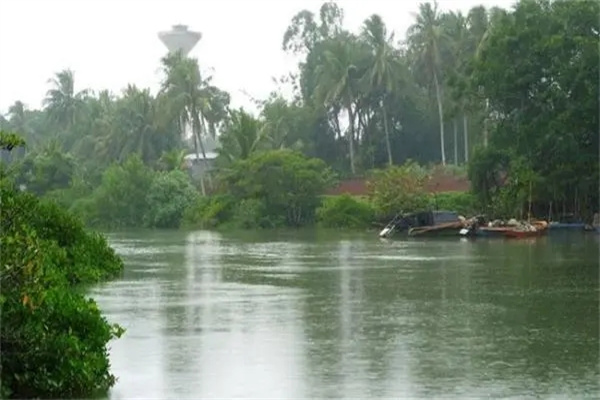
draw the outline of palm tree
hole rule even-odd
[[[201,89],[201,96],[203,99],[201,112],[202,116],[206,121],[207,128],[206,130],[212,139],[216,139],[219,126],[228,118],[228,107],[230,103],[230,94],[212,85],[209,85]]]
[[[202,132],[204,129],[204,120],[201,114],[202,109],[207,107],[209,100],[206,89],[206,83],[201,76],[197,60],[183,56],[181,52],[167,54],[162,60],[165,77],[162,84],[161,92],[168,97],[171,101],[175,111],[179,117],[179,122],[180,130],[183,137],[185,134],[185,126],[191,125],[195,148],[197,157],[200,158],[200,151],[205,162],[206,162],[206,153],[202,139]],[[202,175],[200,181],[203,195],[206,194]]]
[[[505,10],[497,7],[494,7],[488,12],[482,7],[471,11],[469,15],[472,45],[474,48],[474,55],[476,59],[480,57],[481,52],[496,25],[502,17],[507,15]],[[483,139],[484,148],[488,146],[488,130],[489,108],[489,99],[484,98],[484,116]]]
[[[448,46],[443,47],[447,55],[446,59],[449,65],[447,77],[447,82],[451,92],[449,109],[453,124],[454,142],[454,163],[458,166],[458,119],[462,112],[463,122],[463,128],[465,151],[465,161],[468,157],[468,141],[466,108],[468,108],[469,98],[469,92],[467,89],[467,84],[466,71],[467,63],[472,56],[468,49],[470,38],[467,29],[467,21],[460,11],[457,13],[451,12],[442,16],[441,23],[448,36]]]
[[[169,151],[163,151],[162,155],[158,161],[161,168],[166,171],[181,170],[184,168],[185,157],[186,155],[186,150],[178,149],[174,149]]]
[[[349,146],[350,165],[352,174],[356,174],[354,144],[356,134],[355,129],[357,112],[356,101],[359,95],[359,80],[363,73],[361,69],[363,61],[363,48],[353,35],[345,33],[328,42],[328,45],[323,52],[323,61],[316,69],[317,85],[315,92],[316,102],[328,109],[334,108],[338,105],[346,110],[348,117],[348,131],[347,138]]]
[[[441,83],[441,76],[440,50],[445,37],[444,33],[440,24],[440,18],[436,1],[433,6],[429,3],[419,4],[419,13],[415,15],[416,21],[408,30],[408,40],[417,56],[419,64],[423,65],[429,73],[432,78],[436,94],[440,124],[440,146],[441,150],[442,164],[446,164],[444,137],[444,120],[443,99]]]
[[[377,97],[380,98],[380,107],[382,112],[388,160],[388,164],[391,166],[393,162],[389,132],[389,126],[387,114],[387,100],[390,94],[398,90],[399,74],[402,69],[397,52],[392,45],[394,38],[394,33],[388,35],[386,27],[384,23],[379,15],[373,15],[364,22],[361,34],[361,38],[371,50],[371,64],[363,78],[366,82],[367,90],[371,92],[375,92]]]
[[[25,110],[26,108],[23,102],[17,100],[14,104],[9,107],[8,112],[9,121],[11,125],[12,129],[16,130],[19,134],[26,134],[25,123]]]
[[[119,145],[120,150],[119,159],[124,160],[132,153],[138,153],[146,164],[157,160],[165,146],[161,141],[160,133],[164,133],[162,127],[157,126],[158,119],[157,117],[158,111],[156,105],[156,101],[147,89],[140,90],[134,85],[128,85],[124,92],[123,97],[117,102],[115,134],[118,135],[115,139],[120,142]]]
[[[229,162],[239,159],[246,159],[260,148],[266,138],[265,133],[264,126],[260,121],[249,114],[242,109],[230,111],[230,118],[226,128],[221,136],[221,143],[220,154],[226,158]]]
[[[75,121],[76,115],[80,108],[84,97],[89,92],[85,90],[79,92],[75,92],[74,83],[74,75],[73,71],[66,69],[56,74],[56,76],[48,81],[54,86],[47,92],[43,103],[50,119],[56,123],[60,127],[67,131],[74,125]]]

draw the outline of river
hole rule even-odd
[[[112,371],[119,379],[110,394],[110,399],[258,398],[416,398],[420,397],[481,398],[597,398],[600,392],[599,347],[599,236],[588,233],[561,234],[530,240],[479,240],[451,239],[382,241],[373,234],[356,234],[332,232],[278,232],[223,234],[213,232],[144,231],[109,234],[110,242],[127,263],[122,278],[97,286],[91,292],[109,321],[119,323],[128,330],[122,338],[110,343]]]

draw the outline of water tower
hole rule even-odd
[[[180,50],[184,56],[187,56],[201,38],[202,34],[200,32],[190,31],[186,25],[174,25],[170,31],[159,32],[158,37],[168,49],[170,53]]]

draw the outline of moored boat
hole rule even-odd
[[[395,216],[378,235],[382,238],[388,238],[397,232],[405,232],[410,236],[459,236],[459,232],[468,225],[468,221],[463,217],[459,216],[456,212],[435,210],[437,211],[428,211],[404,214]]]
[[[415,227],[408,229],[408,235],[411,236],[457,236],[462,228],[464,228],[464,223],[460,221],[454,222],[444,223],[432,226]]]
[[[534,222],[522,224],[507,230],[504,233],[505,237],[510,238],[527,238],[541,236],[547,233],[548,227],[548,223],[545,221],[532,221]]]

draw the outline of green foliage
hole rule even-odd
[[[142,226],[144,214],[147,207],[147,201],[146,197],[152,184],[153,172],[144,164],[139,156],[133,155],[121,164],[113,164],[103,174],[101,184],[93,194],[94,208],[94,214],[86,216],[88,222],[96,221],[102,224],[117,227],[129,227]]]
[[[247,229],[273,228],[278,227],[285,226],[286,221],[282,215],[272,215],[268,209],[265,200],[256,198],[245,198],[238,202],[233,211],[233,215],[231,225],[236,228]]]
[[[33,309],[15,299],[4,304],[2,318],[3,322],[3,335],[2,383],[14,398],[34,398],[40,396],[51,398],[81,398],[105,391],[115,384],[115,377],[109,373],[109,363],[106,345],[111,339],[121,336],[122,330],[117,326],[112,326],[108,324],[93,301],[87,300],[81,295],[60,287],[53,287],[44,292],[44,301]],[[4,326],[11,323],[11,327]]]
[[[427,171],[414,162],[410,161],[401,166],[390,167],[383,170],[376,170],[372,172],[372,175],[367,184],[369,191],[369,198],[372,203],[379,214],[386,215],[391,215],[401,212],[411,212],[426,209],[429,204],[428,196],[425,191],[425,184],[428,178]]]
[[[222,145],[220,151],[220,156],[229,162],[240,159],[246,159],[263,146],[266,139],[263,128],[262,123],[242,109],[240,110],[234,110],[230,112],[230,120],[227,124],[225,130],[220,138]]]
[[[122,327],[108,325],[93,301],[74,290],[74,285],[90,283],[114,276],[122,270],[123,264],[101,235],[85,232],[81,222],[52,202],[40,200],[31,194],[18,191],[9,181],[4,181],[0,188],[2,211],[0,246],[2,250],[2,264],[0,278],[2,287],[0,323],[0,345],[2,349],[1,370],[1,393],[3,397],[24,398],[38,397],[57,398],[87,397],[99,391],[106,391],[114,384],[115,378],[110,373],[106,344],[123,333]]]
[[[320,225],[327,228],[366,228],[375,220],[375,209],[369,202],[355,198],[347,194],[338,196],[329,196],[324,198],[321,205],[317,210],[317,220]]]
[[[1,144],[0,149],[10,151],[14,149],[12,148],[25,146],[25,142],[23,138],[17,134],[8,132],[0,131],[0,142]]]
[[[331,180],[331,172],[321,160],[308,158],[299,153],[288,150],[277,150],[252,155],[246,160],[240,160],[234,163],[228,171],[222,177],[230,193],[237,199],[257,199],[263,202],[272,224],[284,224],[288,226],[299,226],[308,224],[314,221],[315,211],[319,203],[319,197]],[[258,203],[253,205],[253,209],[258,209]]]
[[[69,154],[63,152],[55,142],[37,153],[31,153],[14,166],[15,176],[16,183],[25,185],[28,191],[41,195],[54,190],[65,189],[69,187],[76,168],[76,164],[74,158]]]
[[[466,217],[472,216],[478,213],[480,209],[479,203],[477,197],[473,194],[469,192],[444,192],[430,195],[430,208],[432,209],[454,211]]]
[[[190,182],[189,178],[184,172],[178,171],[173,171],[166,173],[159,173],[155,175],[146,197],[147,207],[144,216],[144,224],[149,227],[164,228],[176,228],[180,225],[184,212],[190,205],[194,204],[199,196],[197,192]]]
[[[476,192],[489,201],[506,203],[505,212],[517,212],[523,208],[530,180],[532,184],[532,198],[547,211],[549,203],[558,204],[577,212],[597,207],[599,199],[598,109],[600,96],[597,79],[600,72],[598,43],[600,26],[597,16],[600,11],[599,3],[594,1],[520,1],[512,12],[499,15],[484,42],[474,63],[473,84],[480,88],[490,104],[490,152],[510,154],[510,162],[505,161],[509,187],[493,196],[486,184],[482,184],[490,166],[480,160],[471,167],[473,176],[479,180],[475,186]],[[492,158],[489,153],[486,159],[491,162]]]
[[[217,166],[228,169],[236,160],[248,159],[263,151],[292,149],[322,160],[342,177],[362,176],[368,171],[414,159],[423,165],[442,162],[446,171],[461,175],[468,160],[474,191],[490,212],[496,207],[502,190],[505,208],[518,212],[524,197],[523,171],[535,178],[531,197],[545,210],[551,203],[572,211],[588,212],[599,204],[598,103],[599,6],[597,1],[521,0],[510,10],[477,6],[465,13],[442,10],[433,3],[422,3],[401,45],[397,42],[380,15],[370,15],[355,33],[345,27],[342,8],[326,1],[317,12],[301,9],[292,19],[284,37],[284,48],[299,57],[298,68],[281,81],[293,87],[295,97],[290,102],[276,92],[257,102],[262,106],[259,115],[229,109],[230,95],[213,85],[196,60],[174,52],[162,59],[163,77],[158,95],[129,84],[118,96],[105,91],[76,90],[75,74],[68,69],[54,75],[42,110],[30,110],[17,100],[0,119],[1,128],[23,133],[31,148],[0,155],[4,165],[20,164],[17,181],[84,216],[89,223],[113,226],[138,226],[143,223],[143,198],[130,183],[119,185],[113,177],[126,178],[121,163],[135,153],[149,167],[168,171],[181,168],[184,154],[193,151],[201,154],[217,150],[213,144],[219,139]],[[313,215],[289,216],[265,200],[274,223],[306,224]],[[75,171],[89,170],[85,185],[100,188],[93,194],[70,191]],[[454,167],[446,164],[446,152],[453,147]],[[191,128],[194,140],[181,140],[186,126]],[[396,207],[392,198],[377,206],[389,210]],[[139,187],[147,191],[153,178],[148,177]],[[211,178],[203,185],[211,191]],[[420,206],[406,199],[408,207]]]
[[[509,158],[507,153],[493,147],[485,148],[481,147],[474,153],[468,168],[468,174],[473,192],[477,195],[482,204],[490,204],[493,198],[498,192],[504,183],[505,178],[508,170]]]
[[[197,197],[195,201],[186,208],[183,215],[183,224],[188,227],[209,228],[213,228],[218,226],[230,219],[235,205],[235,200],[232,196],[226,195],[215,195],[208,197]]]

